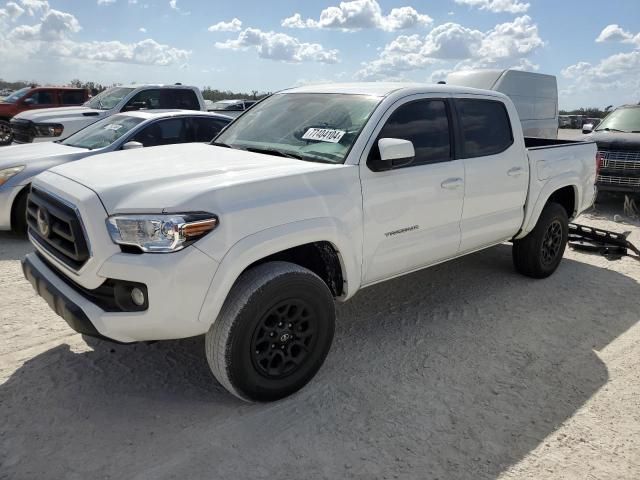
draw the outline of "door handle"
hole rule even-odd
[[[509,176],[516,177],[521,175],[524,174],[524,169],[520,167],[514,167],[507,171],[507,175]]]
[[[441,188],[453,190],[459,188],[463,185],[463,179],[461,178],[451,178],[444,180],[441,184]]]

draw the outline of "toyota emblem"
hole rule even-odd
[[[39,233],[46,238],[50,235],[50,221],[48,212],[42,208],[38,208],[36,216],[37,224]]]

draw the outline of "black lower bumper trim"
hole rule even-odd
[[[43,298],[49,305],[53,311],[64,319],[72,329],[79,333],[90,336],[114,342],[120,343],[99,333],[86,314],[83,310],[50,282],[46,278],[38,269],[31,260],[30,256],[36,254],[28,254],[22,261],[22,267],[25,278],[31,283],[37,294]]]

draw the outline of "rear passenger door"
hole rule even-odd
[[[364,208],[363,284],[371,283],[438,262],[453,256],[457,253],[460,239],[460,219],[463,205],[464,183],[464,168],[462,160],[455,160],[452,132],[452,112],[447,98],[423,96],[408,97],[395,104],[383,117],[368,145],[368,157],[360,161],[360,170]],[[380,157],[377,141],[381,138],[396,138],[410,140],[414,145],[416,156],[411,164],[396,169],[379,171]]]
[[[511,125],[509,113],[505,104],[497,99],[462,96],[454,100],[460,133],[459,144],[460,157],[464,159],[465,179],[464,207],[462,213],[461,228],[462,234],[460,248],[461,253],[472,251],[510,238],[517,233],[522,223],[528,184],[529,169],[521,132],[519,125]]]
[[[51,90],[37,90],[28,96],[24,99],[24,103],[28,108],[32,108],[36,109],[58,107],[57,103],[56,92]]]
[[[66,91],[64,90],[59,92],[59,100],[60,106],[73,106],[82,105],[85,101],[85,95],[83,91],[79,90],[70,90]]]

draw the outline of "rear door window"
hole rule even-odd
[[[475,99],[455,99],[456,107],[460,123],[463,151],[463,158],[487,156],[503,152],[513,144],[513,137],[510,120],[504,104],[498,101]]]
[[[85,97],[84,92],[80,91],[60,91],[60,103],[67,106],[70,105],[82,105],[85,101]]]
[[[211,142],[218,134],[229,122],[216,118],[196,117],[191,119],[191,123],[193,132],[193,142]]]
[[[154,122],[146,127],[131,140],[142,143],[144,147],[148,147],[181,143],[185,143],[190,141],[188,135],[185,118],[173,118]]]
[[[160,97],[160,108],[168,109],[200,110],[200,105],[197,96],[193,90],[183,89],[167,89],[161,90]]]

